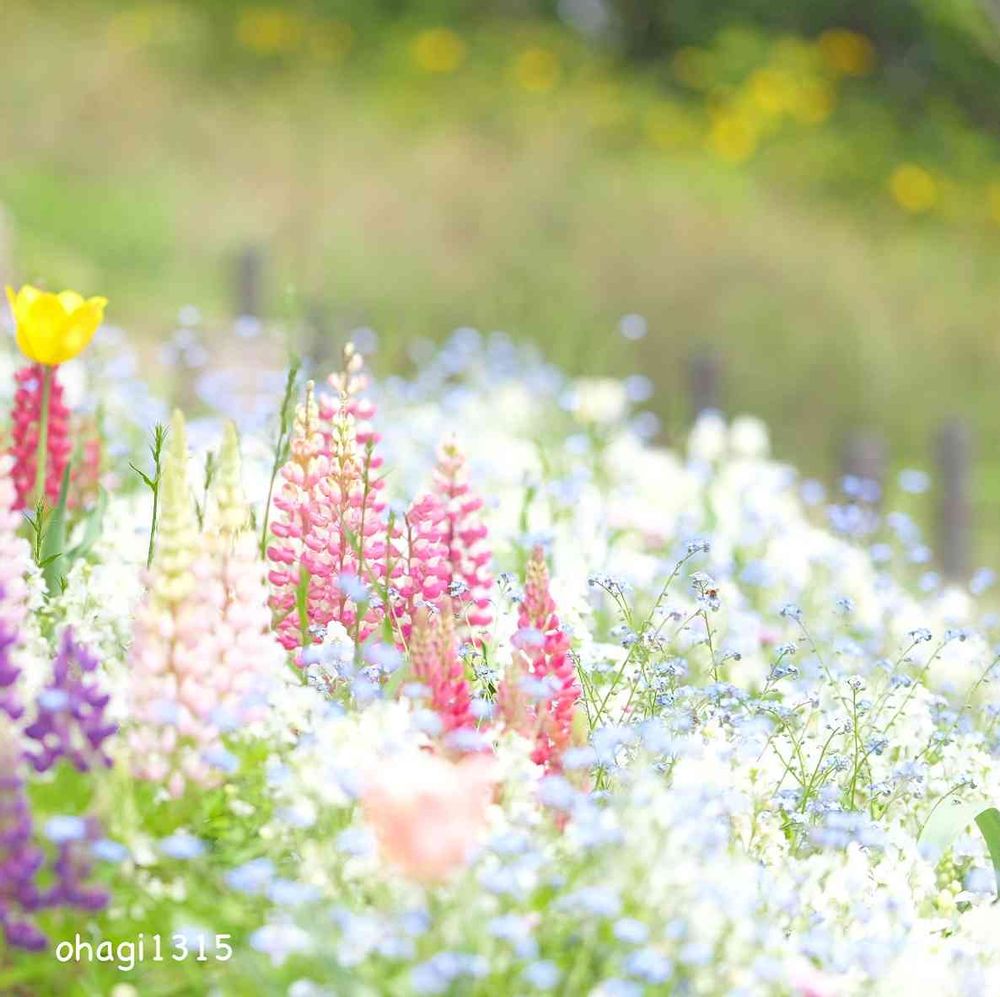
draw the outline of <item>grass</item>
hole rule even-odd
[[[468,40],[467,62],[451,76],[420,72],[412,60],[417,26],[400,24],[375,40],[358,38],[349,56],[253,58],[218,43],[218,26],[175,4],[14,3],[0,45],[5,84],[0,122],[0,195],[15,223],[17,276],[109,295],[114,320],[150,337],[164,333],[180,305],[193,301],[218,322],[231,313],[231,260],[248,243],[268,247],[268,310],[282,316],[320,315],[332,336],[364,323],[380,331],[384,366],[401,363],[414,338],[439,338],[460,324],[502,329],[542,343],[554,361],[586,373],[642,370],[653,378],[667,436],[687,423],[686,362],[694,349],[709,347],[725,359],[724,406],[767,418],[779,453],[811,472],[828,476],[845,434],[866,426],[886,434],[894,466],[925,464],[937,422],[954,413],[970,419],[979,437],[976,495],[981,555],[1000,560],[1000,460],[987,449],[1000,430],[994,387],[1000,377],[1000,343],[995,324],[1000,232],[987,209],[994,157],[992,141],[936,106],[910,127],[900,124],[864,84],[846,83],[830,118],[814,127],[781,125],[745,164],[710,154],[697,134],[705,110],[665,92],[653,74],[628,73],[548,25],[486,25]],[[887,194],[886,178],[900,161],[947,161],[953,151],[954,176],[937,171],[935,208],[922,215],[905,215]],[[539,48],[554,57],[558,75],[541,89],[526,88],[521,59]],[[617,321],[628,311],[646,315],[651,333],[635,345],[616,335]]]

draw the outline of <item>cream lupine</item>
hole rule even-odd
[[[181,795],[188,781],[210,786],[218,775],[211,763],[212,750],[218,747],[220,734],[213,717],[219,704],[216,664],[220,656],[218,622],[225,604],[225,592],[199,534],[187,474],[187,445],[183,416],[175,412],[163,472],[160,521],[156,556],[147,578],[147,593],[137,612],[130,661],[130,699],[132,726],[129,738],[134,775],[163,784],[171,795]]]
[[[214,663],[220,710],[230,724],[246,724],[260,715],[266,689],[278,674],[284,655],[272,631],[265,568],[260,559],[255,535],[250,531],[249,509],[243,490],[238,438],[235,426],[227,422],[211,492],[207,527],[215,548],[214,554],[215,568],[224,593],[222,613],[215,632],[220,659]]]

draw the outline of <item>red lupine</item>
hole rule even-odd
[[[471,487],[466,457],[454,440],[448,440],[440,448],[433,480],[435,493],[441,497],[445,507],[444,534],[449,570],[448,585],[460,617],[473,630],[488,627],[492,622],[490,599],[492,584],[491,568],[492,553],[488,543],[488,531],[480,516],[483,500]]]
[[[429,705],[440,718],[444,736],[459,730],[475,730],[477,720],[471,708],[471,689],[458,653],[453,620],[453,608],[445,596],[439,613],[424,607],[417,611],[409,645],[410,660],[414,677],[426,687]]]
[[[561,772],[564,752],[573,743],[576,706],[581,696],[581,690],[570,652],[569,639],[559,620],[555,603],[550,593],[548,568],[541,547],[535,547],[528,564],[524,595],[519,612],[518,629],[512,640],[515,649],[510,673],[501,683],[497,699],[499,712],[507,724],[536,740],[531,759],[553,773]]]
[[[14,458],[13,477],[17,496],[16,509],[23,509],[33,501],[36,482],[39,423],[42,400],[43,368],[38,364],[32,364],[19,370],[15,375],[17,385],[11,417],[12,446],[11,451]],[[58,380],[58,369],[51,369],[51,385],[47,442],[47,458],[44,488],[45,498],[53,505],[58,499],[63,475],[69,460],[72,447],[69,430],[70,413],[63,401],[63,389]]]

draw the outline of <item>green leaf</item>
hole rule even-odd
[[[62,575],[56,563],[64,552],[66,540],[66,512],[70,475],[70,466],[68,462],[63,475],[57,502],[50,516],[41,545],[40,554],[40,561],[47,590],[50,595],[56,594],[61,588],[60,583]]]
[[[84,528],[80,541],[68,552],[68,557],[71,562],[90,553],[102,533],[104,516],[108,505],[108,493],[102,486],[99,490],[96,504],[88,513],[84,520]]]
[[[918,840],[918,846],[922,854],[935,864],[953,842],[971,823],[975,822],[985,840],[992,862],[997,880],[998,895],[1000,895],[1000,811],[987,800],[979,799],[963,802],[955,802],[945,799],[938,804],[924,825]]]

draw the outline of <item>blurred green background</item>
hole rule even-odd
[[[656,407],[668,439],[690,421],[689,358],[705,349],[721,358],[723,407],[766,417],[779,455],[829,479],[847,434],[864,429],[884,434],[892,467],[928,466],[933,429],[951,414],[969,419],[976,438],[974,498],[979,560],[1000,562],[999,343],[995,320],[1000,282],[1000,5],[989,0],[513,0],[321,0],[281,3],[5,0],[0,49],[0,199],[12,223],[14,278],[108,294],[113,320],[148,338],[169,334],[179,307],[194,302],[220,331],[234,312],[233,261],[246,246],[265,250],[263,309],[267,316],[309,319],[334,335],[368,324],[381,335],[380,369],[402,363],[406,344],[417,337],[441,338],[461,324],[503,330],[541,343],[551,358],[577,372],[646,373],[657,385]],[[642,315],[649,333],[633,342],[619,334],[621,318]]]

